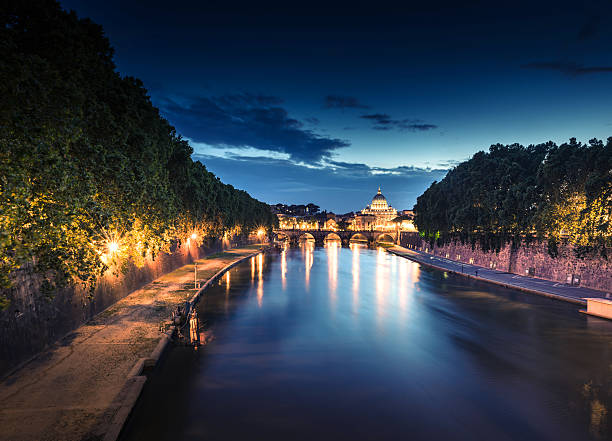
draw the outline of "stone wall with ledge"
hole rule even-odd
[[[537,242],[530,245],[522,245],[517,249],[513,249],[509,244],[497,252],[484,252],[477,246],[473,250],[471,244],[463,244],[456,242],[441,247],[431,246],[415,233],[401,233],[400,244],[405,247],[427,252],[439,256],[458,261],[506,272],[545,279],[561,283],[583,286],[607,292],[612,292],[612,250],[607,253],[610,257],[606,259],[598,255],[578,259],[570,245],[559,245],[559,254],[556,258],[550,257],[546,244]]]
[[[229,240],[217,240],[201,246],[174,245],[169,254],[161,253],[154,258],[147,258],[142,268],[129,264],[125,271],[108,271],[99,279],[93,292],[82,286],[71,286],[46,294],[40,289],[42,281],[40,277],[25,270],[20,271],[16,274],[12,288],[2,292],[11,302],[9,308],[0,312],[0,377],[19,364],[41,351],[129,294],[161,276],[193,261],[234,246],[239,246],[254,240],[231,244]]]

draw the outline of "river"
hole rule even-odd
[[[203,298],[197,308],[214,340],[196,350],[179,346],[171,348],[150,378],[122,438],[126,440],[478,440],[573,440],[606,439],[610,436],[612,396],[612,323],[580,314],[577,306],[468,279],[429,268],[383,251],[354,245],[347,249],[333,243],[320,248],[307,243],[280,253],[257,256],[231,270]]]

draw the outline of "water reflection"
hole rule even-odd
[[[226,314],[227,314],[229,306],[229,297],[230,287],[231,269],[225,273],[225,293],[224,310]]]
[[[401,318],[403,322],[406,318],[407,314],[407,303],[409,295],[408,288],[408,280],[409,276],[408,269],[409,266],[416,266],[416,264],[405,259],[401,259],[398,263],[399,267],[398,276],[398,293],[397,293],[399,309],[401,313]]]
[[[313,255],[315,246],[314,241],[304,241],[299,244],[301,249],[305,267],[305,283],[306,291],[308,291],[310,287],[310,272],[313,265],[314,258]]]
[[[360,269],[360,250],[365,247],[365,245],[356,243],[350,243],[349,247],[352,252],[352,281],[353,313],[356,314],[358,313],[359,303],[359,291]]]
[[[251,280],[253,283],[255,276],[255,260],[256,260],[255,256],[250,259],[251,263]]]
[[[385,304],[388,293],[389,271],[389,266],[387,261],[388,255],[383,247],[378,247],[377,251],[375,284],[376,300],[377,324],[379,331],[382,330],[382,324],[385,312]]]
[[[448,275],[391,256],[383,250],[372,250],[362,246],[316,248],[305,243],[301,248],[255,258],[233,270],[222,285],[217,284],[202,298],[197,310],[215,338],[197,352],[182,346],[172,348],[147,383],[125,440],[243,439],[257,434],[256,439],[287,440],[337,439],[394,441],[405,438],[419,440],[548,440],[563,441],[608,439],[612,415],[612,323],[582,316],[573,305]]]
[[[282,290],[284,291],[286,290],[287,280],[287,247],[283,247],[281,251],[281,270]]]
[[[257,294],[258,306],[261,308],[263,301],[264,292],[263,287],[263,267],[264,255],[265,254],[261,253],[257,255],[258,265],[258,275]]]
[[[328,266],[328,282],[330,298],[333,305],[336,301],[338,279],[337,281],[338,273],[338,251],[340,247],[340,243],[336,241],[330,241],[325,241],[325,247],[327,252]]]

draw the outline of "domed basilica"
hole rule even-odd
[[[361,213],[355,217],[354,228],[360,230],[378,230],[393,229],[394,225],[391,221],[397,217],[397,210],[390,206],[381,191],[379,186],[377,194],[373,197],[371,205],[368,205],[365,209],[361,210]]]

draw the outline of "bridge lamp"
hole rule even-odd
[[[265,230],[263,228],[259,228],[257,231],[257,235],[260,237],[265,234]]]

